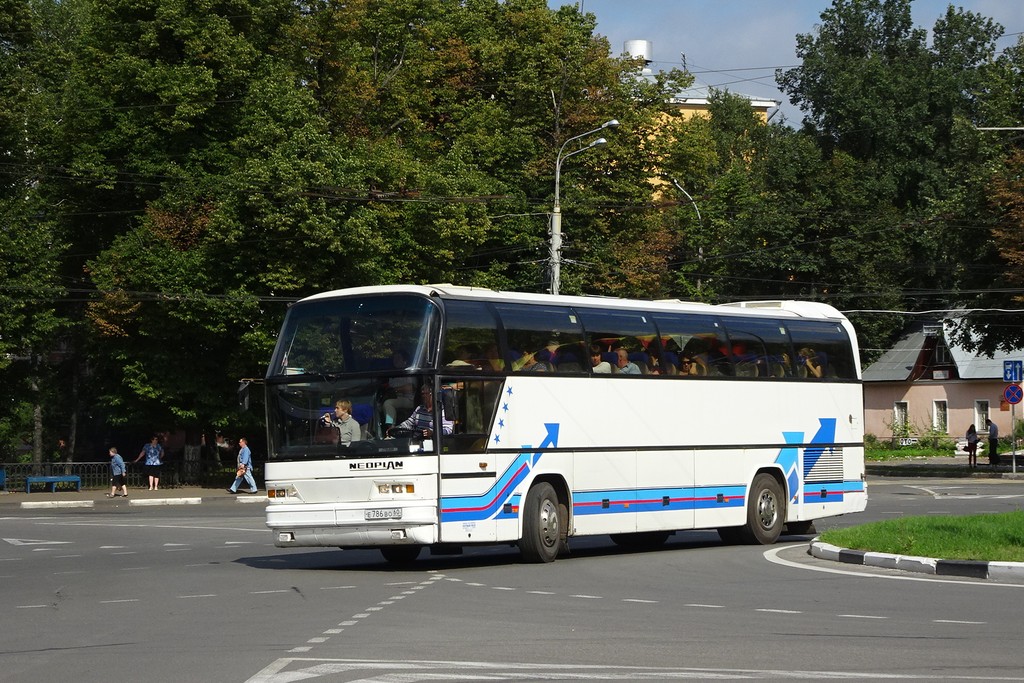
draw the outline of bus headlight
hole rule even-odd
[[[379,494],[385,495],[408,494],[413,494],[415,491],[415,486],[410,483],[379,483],[377,486]]]
[[[268,499],[277,499],[282,500],[286,498],[298,498],[298,493],[294,486],[288,485],[286,486],[268,486],[267,491],[267,495]]]

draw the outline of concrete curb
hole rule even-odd
[[[229,500],[218,496],[206,498],[199,497],[155,498],[129,498],[126,502],[122,499],[108,501],[112,504],[125,502],[132,507],[178,506],[187,505],[198,505],[204,502],[219,502]],[[50,501],[22,501],[17,505],[22,509],[99,508],[96,500],[52,500]],[[266,495],[250,495],[233,499],[236,504],[252,504],[267,503],[268,499]]]
[[[203,502],[202,498],[193,497],[187,498],[171,498],[149,499],[132,499],[130,498],[128,502],[130,506],[159,506],[182,505],[197,505]]]
[[[23,509],[60,508],[93,508],[96,502],[92,500],[83,500],[81,501],[24,501],[19,505]]]
[[[939,576],[955,576],[981,579],[1024,580],[1024,562],[995,562],[941,559],[881,553],[841,548],[821,541],[817,537],[810,542],[809,552],[812,556],[822,559],[866,566],[871,566]]]

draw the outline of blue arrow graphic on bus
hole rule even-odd
[[[545,423],[545,427],[547,431],[547,435],[538,447],[539,451],[532,454],[531,469],[537,462],[543,454],[543,449],[552,448],[557,448],[560,423]],[[528,449],[532,447],[524,444],[523,448]]]
[[[441,514],[444,522],[459,521],[480,521],[493,518],[502,512],[504,505],[513,498],[517,498],[516,490],[528,477],[543,454],[543,449],[557,447],[559,428],[559,423],[545,423],[547,434],[535,451],[531,445],[524,445],[522,450],[510,465],[487,491],[479,495],[471,496],[443,497]]]
[[[799,494],[800,480],[798,469],[798,449],[797,444],[802,443],[804,434],[803,432],[783,432],[784,439],[789,446],[782,449],[776,459],[776,463],[780,464],[786,477],[791,498],[789,499],[793,502]]]
[[[818,431],[810,441],[811,444],[828,444],[830,447],[835,441],[836,418],[819,418],[820,426]],[[806,448],[804,452],[804,471],[809,472],[815,465],[826,449],[822,446]]]

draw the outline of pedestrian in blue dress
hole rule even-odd
[[[159,435],[154,435],[151,439],[150,443],[144,446],[137,457],[133,462],[137,463],[144,457],[145,459],[144,470],[148,476],[149,486],[149,490],[153,491],[158,490],[160,475],[160,469],[164,452],[163,448],[159,443]]]
[[[232,494],[237,494],[239,485],[244,481],[249,485],[250,489],[247,493],[256,493],[258,489],[252,473],[252,467],[251,452],[247,444],[247,439],[243,437],[238,441],[240,448],[238,455],[236,477],[232,485],[226,491]]]
[[[111,447],[108,452],[111,459],[111,492],[106,495],[110,498],[118,496],[128,497],[126,482],[126,465],[122,457],[118,452],[116,447]],[[116,493],[119,488],[123,490],[122,494]]]

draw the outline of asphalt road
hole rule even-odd
[[[825,562],[806,555],[808,537],[787,537],[772,547],[722,545],[714,532],[681,532],[655,552],[625,552],[603,537],[573,541],[571,555],[549,565],[521,565],[515,547],[469,549],[462,557],[425,557],[411,570],[395,570],[370,551],[274,549],[262,519],[262,505],[240,505],[227,498],[192,506],[151,508],[109,504],[86,510],[0,510],[0,680],[73,680],[77,683],[124,678],[152,681],[480,681],[891,678],[918,680],[1024,680],[1020,630],[1024,585],[967,579],[945,579]],[[818,525],[820,529],[903,515],[996,512],[1018,508],[1024,500],[1024,482],[883,478],[871,480],[869,511]]]

